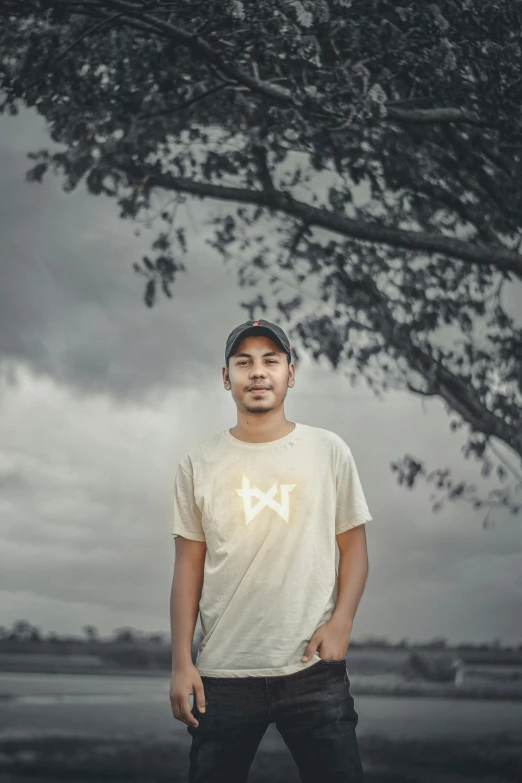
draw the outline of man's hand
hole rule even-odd
[[[189,697],[192,692],[195,696],[195,702],[200,712],[205,712],[205,708],[206,703],[203,684],[199,672],[192,662],[190,664],[172,669],[172,675],[169,695],[173,714],[175,718],[188,725],[199,727],[199,723],[194,717],[191,712]]]
[[[335,660],[345,658],[347,653],[352,627],[352,623],[348,621],[341,621],[332,616],[328,621],[317,628],[305,649],[302,661],[308,660],[316,651],[320,647],[319,655],[323,659]]]

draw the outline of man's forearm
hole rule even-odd
[[[335,622],[345,626],[352,626],[358,605],[363,594],[369,570],[366,544],[364,538],[359,537],[351,546],[340,552],[338,572],[338,593],[335,607],[331,619]]]
[[[203,583],[203,574],[201,569],[175,564],[170,601],[171,635],[172,645],[172,669],[192,662],[192,645],[199,608],[199,604]]]

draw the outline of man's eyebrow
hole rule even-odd
[[[252,358],[252,355],[248,353],[244,352],[240,352],[240,353],[235,354],[234,358],[245,357]],[[262,355],[264,356],[279,356],[278,352],[272,350],[267,352]]]

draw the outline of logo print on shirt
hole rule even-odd
[[[277,483],[274,484],[267,493],[264,493],[256,487],[251,488],[249,479],[242,473],[242,489],[236,489],[237,494],[243,498],[243,502],[245,517],[245,524],[249,524],[262,509],[267,506],[275,510],[287,523],[289,520],[289,494],[296,486],[296,484],[288,484],[280,485],[281,493],[281,503],[273,499],[277,492]],[[252,506],[252,498],[257,498],[259,502]]]

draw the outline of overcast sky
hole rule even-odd
[[[79,633],[85,624],[94,624],[103,634],[128,624],[145,631],[169,631],[169,595],[175,549],[171,534],[172,481],[177,460],[195,443],[236,424],[235,404],[221,382],[225,339],[232,328],[250,316],[239,304],[254,298],[256,291],[239,287],[233,265],[225,265],[204,243],[206,206],[194,201],[190,209],[191,255],[175,284],[171,301],[162,295],[152,311],[143,304],[143,282],[130,266],[149,250],[150,236],[135,238],[133,225],[120,219],[115,201],[87,195],[83,186],[70,195],[61,190],[61,179],[49,174],[41,185],[25,182],[26,152],[50,146],[42,119],[28,111],[15,118],[0,118],[0,237],[0,626],[25,618],[46,632]],[[521,519],[496,510],[494,527],[482,530],[483,513],[464,503],[448,505],[442,513],[432,514],[429,484],[410,491],[397,486],[389,464],[407,453],[426,460],[430,468],[449,466],[485,494],[494,484],[481,480],[478,465],[461,457],[462,434],[451,434],[441,401],[426,401],[399,391],[378,400],[363,381],[353,388],[347,377],[311,360],[301,349],[295,387],[288,392],[285,407],[286,419],[329,429],[343,437],[352,449],[373,520],[367,523],[370,575],[355,621],[352,639],[374,636],[419,641],[443,635],[453,642],[502,640],[505,644],[522,643]],[[277,320],[276,309],[254,315]]]

